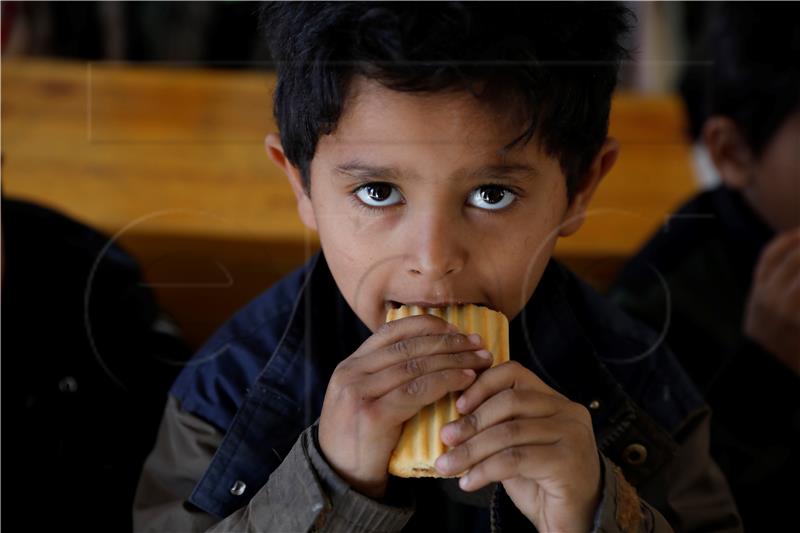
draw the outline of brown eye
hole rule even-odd
[[[499,210],[504,208],[511,204],[516,199],[516,194],[508,188],[495,185],[485,185],[475,189],[471,195],[471,198],[475,206],[481,208],[488,210]]]
[[[370,199],[377,201],[383,201],[388,198],[391,192],[389,187],[384,184],[376,184],[372,185],[367,185],[365,189]]]
[[[354,192],[355,197],[364,205],[373,208],[377,208],[390,207],[398,203],[397,201],[385,203],[393,197],[397,200],[402,198],[395,187],[386,183],[368,183],[357,188]]]
[[[502,190],[494,189],[481,189],[481,198],[485,201],[490,204],[495,204],[500,202],[503,198],[505,194]]]

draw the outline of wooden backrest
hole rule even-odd
[[[237,309],[290,270],[300,265],[318,246],[318,239],[300,223],[288,182],[266,156],[263,146],[264,134],[276,130],[271,110],[274,73],[135,66],[120,64],[30,60],[3,61],[3,193],[49,206],[103,231],[139,259],[146,278],[164,307],[177,319],[192,346],[197,346]],[[673,208],[696,190],[680,101],[674,96],[643,97],[631,94],[617,94],[613,103],[610,132],[623,146],[619,160],[598,191],[585,226],[575,235],[558,243],[556,255],[600,288],[653,231],[657,231]]]

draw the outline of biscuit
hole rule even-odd
[[[459,394],[451,392],[439,400],[426,406],[412,418],[405,422],[398,444],[392,454],[389,464],[389,473],[399,477],[458,477],[461,475],[445,476],[441,475],[434,466],[434,461],[449,449],[440,439],[440,433],[443,426],[461,417],[455,406]],[[468,304],[443,308],[425,308],[417,306],[402,306],[397,309],[390,309],[387,314],[386,322],[410,316],[425,314],[435,315],[458,327],[465,334],[478,333],[483,341],[483,346],[493,354],[493,366],[509,361],[508,321],[504,314],[482,306]]]

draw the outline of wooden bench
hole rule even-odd
[[[275,75],[269,72],[204,70],[165,65],[146,65],[5,59],[2,66],[3,191],[6,196],[33,201],[60,211],[106,233],[140,260],[146,278],[164,307],[177,319],[191,345],[197,347],[232,313],[318,249],[318,239],[299,222],[289,184],[264,153],[263,135],[276,129],[270,112]],[[657,230],[673,207],[696,190],[680,104],[675,96],[644,97],[622,93],[614,99],[610,133],[621,141],[623,151],[613,171],[600,187],[588,221],[578,234],[558,243],[556,255],[600,288],[653,231]]]

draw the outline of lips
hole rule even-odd
[[[411,301],[401,302],[393,300],[387,300],[385,306],[387,310],[392,309],[399,309],[402,305],[411,306],[418,306],[426,308],[445,308],[450,306],[465,305],[469,304],[487,307],[488,308],[494,310],[494,308],[488,304],[484,302],[451,301],[443,301],[435,302],[419,300],[421,301]]]

